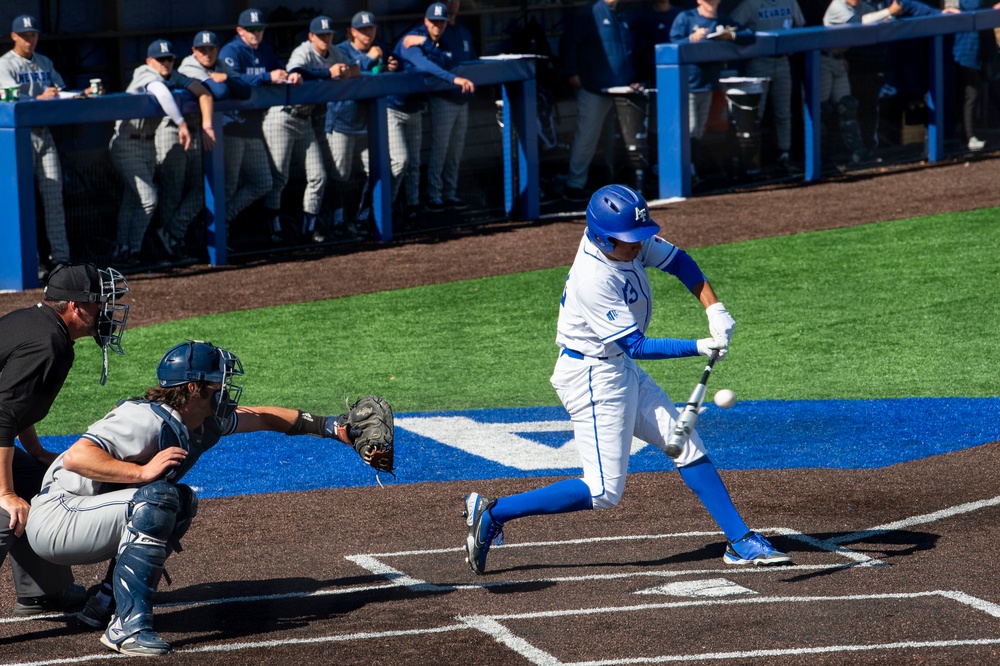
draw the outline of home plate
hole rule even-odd
[[[752,594],[758,593],[724,578],[706,579],[670,583],[635,592],[635,594],[666,595],[684,597],[721,597]]]

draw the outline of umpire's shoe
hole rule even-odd
[[[81,585],[71,584],[60,593],[35,597],[18,597],[15,602],[14,609],[14,614],[20,616],[31,616],[46,613],[55,613],[59,612],[72,613],[80,609],[84,602],[86,591]]]
[[[156,632],[149,628],[140,630],[136,633],[127,636],[122,628],[120,618],[116,615],[111,623],[101,637],[100,642],[109,649],[122,654],[134,656],[152,656],[165,655],[171,651],[171,646],[159,636]]]
[[[75,614],[74,619],[80,623],[96,629],[103,629],[107,627],[110,622],[114,612],[115,605],[113,596],[109,598],[106,605],[95,591],[87,600],[84,606],[79,612]]]
[[[467,520],[468,532],[466,545],[467,561],[473,572],[477,574],[483,574],[485,570],[486,559],[491,545],[503,545],[503,525],[492,518],[490,509],[496,505],[497,499],[482,496],[477,493],[471,493],[465,497],[465,510],[463,515]]]
[[[756,532],[749,532],[738,540],[728,544],[723,559],[726,564],[743,565],[749,564],[766,566],[792,563],[792,557],[775,549],[766,538]]]

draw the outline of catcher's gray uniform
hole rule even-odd
[[[787,54],[750,59],[747,71],[749,76],[771,78],[766,97],[760,101],[760,114],[763,118],[768,96],[772,102],[772,110],[775,120],[777,144],[780,153],[787,153],[791,148],[792,139],[791,112],[792,81],[790,65]],[[755,32],[785,30],[805,26],[805,20],[797,0],[743,0],[730,15],[732,19]]]
[[[157,159],[154,137],[162,118],[142,118],[117,121],[110,146],[112,160],[126,184],[118,218],[116,258],[126,263],[139,252],[145,232],[158,203],[158,195],[154,180],[156,171]],[[147,64],[137,67],[125,92],[132,94],[154,94],[168,117],[177,125],[185,121],[172,96],[149,88],[151,84],[158,84],[171,90],[185,88],[192,80],[174,70],[167,80]]]
[[[320,142],[320,137],[325,135],[324,127],[326,110],[324,105],[302,105],[298,106],[270,107],[265,116],[263,126],[264,138],[272,160],[272,189],[264,198],[265,207],[278,211],[281,206],[281,195],[288,181],[293,155],[304,155],[306,185],[302,205],[304,214],[315,216],[319,213],[326,185],[327,175],[324,165],[323,146]],[[325,70],[338,63],[351,64],[338,48],[330,48],[326,56],[318,52],[311,42],[307,40],[294,49],[285,67],[289,73]]]
[[[62,169],[57,149],[50,131],[44,127],[36,127],[31,132],[35,181],[40,193],[44,210],[46,233],[50,244],[52,261],[56,263],[66,263],[70,261],[70,249],[66,229],[62,189]],[[36,52],[31,59],[24,59],[12,50],[0,57],[0,88],[19,87],[20,100],[33,99],[51,86],[63,90],[65,85],[50,59]]]
[[[55,460],[46,473],[41,491],[33,500],[26,531],[29,541],[38,554],[50,561],[63,564],[85,564],[105,561],[115,556],[127,521],[128,505],[140,486],[123,488],[119,485],[97,482],[63,468],[64,453]],[[82,437],[98,445],[117,459],[142,465],[152,459],[160,449],[161,430],[167,421],[154,410],[154,404],[143,401],[125,401],[99,421],[92,425]],[[233,414],[221,430],[216,429],[214,419],[208,419],[198,430],[191,432],[181,423],[178,413],[165,405],[157,405],[173,418],[189,439],[189,453],[170,480],[176,483],[194,465],[202,454],[216,444],[221,437],[234,433],[238,420],[237,414]]]

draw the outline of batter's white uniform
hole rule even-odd
[[[41,492],[33,498],[26,533],[32,546],[39,555],[50,561],[62,564],[85,564],[105,561],[115,556],[127,521],[127,505],[140,486],[123,487],[119,484],[97,482],[65,469],[63,464],[64,452],[53,462],[44,476]],[[126,401],[89,428],[82,437],[98,445],[116,459],[143,465],[159,452],[160,431],[165,422],[154,410],[150,403]],[[176,482],[195,464],[202,454],[217,443],[221,437],[234,433],[238,419],[235,413],[220,432],[210,418],[196,431],[190,432],[181,424],[190,444],[189,453],[170,481]],[[180,422],[180,414],[163,404],[164,409]]]
[[[777,144],[780,152],[789,152],[792,142],[792,116],[791,112],[792,80],[790,64],[786,54],[751,59],[748,65],[748,75],[752,77],[765,77],[771,79],[766,97],[760,101],[760,116],[764,115],[767,98],[772,100],[772,110],[775,120]],[[787,30],[805,25],[805,20],[797,0],[743,0],[732,13],[731,18],[742,25],[757,32],[766,31]]]
[[[62,186],[62,171],[59,155],[51,133],[47,127],[35,127],[31,132],[35,181],[41,196],[44,212],[46,234],[50,243],[52,261],[56,263],[69,262],[71,258],[65,220]],[[36,52],[31,59],[24,59],[12,50],[0,57],[0,88],[18,87],[20,100],[34,99],[50,86],[63,90],[65,85],[50,59]]]
[[[679,250],[674,245],[656,236],[644,241],[638,257],[631,262],[617,262],[609,259],[584,236],[566,282],[558,320],[556,342],[561,351],[550,381],[573,421],[575,440],[583,467],[583,480],[590,488],[595,509],[611,508],[619,502],[624,489],[633,435],[664,450],[679,412],[664,390],[617,346],[616,341],[637,330],[645,333],[652,315],[652,294],[645,268],[664,268]],[[706,455],[699,434],[693,433],[675,463],[680,468]]]

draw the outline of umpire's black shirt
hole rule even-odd
[[[74,344],[62,319],[52,308],[42,303],[32,307],[14,311],[0,318],[0,447],[13,447],[16,436],[22,431],[45,417],[62,387],[74,360]]]

